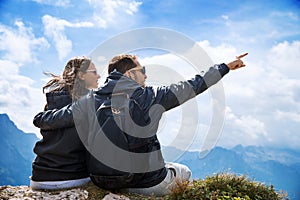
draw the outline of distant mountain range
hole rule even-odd
[[[205,158],[200,158],[199,152],[184,152],[172,147],[163,148],[163,152],[166,159],[172,158],[172,154],[181,155],[175,160],[188,166],[192,171],[194,179],[202,178],[218,173],[227,172],[246,175],[252,180],[262,182],[268,185],[273,185],[276,190],[283,190],[288,192],[290,199],[300,199],[300,150],[284,149],[250,146],[245,147],[241,146],[237,146],[231,149],[227,149],[220,147],[215,147]],[[6,114],[0,114],[0,151],[1,155],[0,164],[0,185],[29,185],[29,177],[31,174],[31,164],[35,156],[33,152],[33,148],[35,143],[38,139],[35,134],[25,133],[17,128],[13,122],[9,118]]]
[[[175,162],[178,162],[186,165],[191,169],[194,179],[203,179],[207,176],[210,176],[217,173],[226,173],[224,172],[234,173],[240,175],[246,175],[251,180],[261,182],[269,186],[273,185],[276,191],[282,190],[288,192],[289,196],[289,199],[298,200],[300,199],[300,150],[282,149],[252,146],[243,147],[239,145],[231,149],[227,149],[220,147],[215,147],[208,155],[203,158],[201,157],[199,152],[183,152],[180,154],[180,150],[170,147],[166,148],[164,152],[168,153],[163,155],[165,158],[172,157],[171,152],[176,152],[177,155],[181,155]]]
[[[33,148],[35,143],[38,139],[36,135],[32,133],[25,134],[23,131],[19,130],[6,114],[0,114],[0,138],[1,136],[0,145],[0,151],[1,155],[0,164],[0,185],[29,185],[29,177],[31,174],[31,164],[34,158]]]

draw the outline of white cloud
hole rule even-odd
[[[39,130],[33,127],[32,120],[34,116],[33,111],[41,110],[45,102],[43,99],[42,93],[40,89],[35,89],[31,86],[35,83],[33,80],[25,76],[19,74],[20,68],[27,64],[31,64],[37,61],[37,51],[43,48],[50,47],[46,39],[42,37],[38,38],[34,35],[33,31],[30,27],[26,27],[22,21],[17,20],[15,23],[16,29],[13,27],[8,27],[0,24],[0,49],[3,53],[0,59],[0,109],[2,113],[7,113],[9,116],[21,130],[28,132],[36,132]]]
[[[295,131],[300,129],[299,120],[300,106],[299,102],[300,98],[300,92],[299,70],[298,66],[300,62],[299,47],[299,41],[292,42],[282,42],[270,47],[262,52],[250,51],[248,56],[243,59],[247,67],[229,73],[222,80],[226,97],[225,102],[227,107],[224,124],[220,139],[217,141],[217,145],[228,147],[232,147],[239,144],[245,145],[257,145],[287,147],[297,148],[297,142],[300,143],[300,138]],[[176,55],[166,54],[143,57],[142,51],[136,51],[141,64],[147,66],[147,84],[159,83],[160,85],[166,83],[173,83],[186,78],[191,78],[195,71],[189,64]],[[199,118],[198,127],[201,128],[194,139],[193,144],[191,148],[199,150],[203,145],[204,138],[210,125],[212,110],[208,93],[203,93],[197,99],[199,110]],[[207,53],[215,63],[229,62],[235,59],[236,56],[245,52],[238,52],[237,48],[226,42],[216,46],[211,45],[208,40],[197,42]],[[178,129],[170,129],[170,127],[178,127],[179,119],[175,115],[171,114],[164,133],[159,136],[164,145],[168,144],[178,133]],[[178,141],[177,148],[184,148],[187,137]],[[193,129],[187,129],[187,135],[194,134]],[[194,108],[191,112],[196,112],[195,107]]]
[[[250,145],[261,145],[265,144],[265,142],[269,140],[268,137],[269,137],[267,132],[265,123],[257,118],[258,116],[253,115],[253,113],[250,113],[247,115],[238,116],[232,112],[231,108],[227,106],[226,111],[225,126],[221,137],[219,143],[219,145],[230,147],[234,146],[238,144],[245,145],[245,146]]]
[[[289,112],[281,111],[277,110],[276,113],[276,117],[280,120],[286,120],[291,121],[300,122],[300,113],[299,111],[297,112],[298,111],[294,112],[296,111],[291,112],[293,111]]]
[[[46,36],[47,36],[54,40],[55,46],[59,56],[59,59],[62,60],[72,51],[72,41],[68,39],[65,33],[65,27],[74,28],[89,27],[93,27],[93,24],[89,22],[86,22],[72,23],[68,21],[63,19],[59,19],[55,17],[53,17],[49,15],[45,15],[42,19],[45,28],[45,32]]]
[[[35,114],[33,111],[37,111],[42,109],[45,102],[44,98],[40,89],[34,89],[32,86],[34,82],[33,80],[27,77],[18,74],[19,65],[11,61],[5,60],[0,60],[0,77],[1,75],[0,84],[0,107],[1,113],[7,113],[11,119],[17,126],[20,129],[26,132],[38,132],[38,129],[33,126],[32,121]]]
[[[229,109],[221,139],[218,145],[233,146],[237,144],[252,145],[279,145],[282,147],[296,147],[296,141],[300,142],[300,136],[296,137],[297,133],[294,131],[299,129],[299,119],[300,107],[299,103],[300,97],[300,84],[298,75],[300,72],[298,66],[300,62],[300,41],[289,42],[285,41],[275,45],[259,55],[255,52],[251,52],[245,59],[247,66],[243,69],[231,72],[223,80],[227,105]],[[223,52],[220,56],[225,56],[234,57],[236,51],[230,47],[226,49],[226,45],[221,45],[214,48],[208,44],[206,49],[210,52],[215,52],[211,55],[218,57],[218,52]]]
[[[138,7],[143,3],[141,2],[131,1],[133,2],[129,2],[128,7],[126,10],[126,13],[130,15],[132,15],[137,12],[138,12]]]
[[[276,46],[272,47],[272,48],[268,56],[269,65],[270,65],[275,68],[282,74],[291,78],[292,77],[296,79],[299,79],[300,69],[299,65],[300,61],[300,41],[294,41],[290,43],[291,42],[283,41],[285,42],[278,43]]]
[[[133,15],[138,12],[138,7],[143,3],[141,2],[134,1],[128,0],[105,0],[101,1],[93,0],[88,0],[89,4],[93,6],[94,10],[94,20],[97,25],[102,28],[106,28],[112,26],[116,26],[120,25],[122,26],[126,25],[128,28],[128,25],[129,21],[133,21],[134,20]],[[120,22],[124,22],[126,24],[124,24]],[[130,16],[131,20],[129,18]]]
[[[239,144],[246,145],[255,145],[288,147],[297,148],[300,138],[296,131],[300,129],[300,103],[299,105],[300,95],[299,66],[300,60],[299,41],[288,42],[284,41],[271,47],[263,53],[250,52],[248,56],[243,59],[247,66],[242,69],[232,71],[222,79],[226,97],[225,101],[227,106],[225,122],[220,139],[216,145],[228,147],[232,147]],[[217,46],[213,46],[207,41],[202,41],[198,44],[205,50],[215,63],[226,62],[234,60],[237,55],[244,52],[237,52],[237,49],[230,45],[225,43]],[[180,74],[186,74],[180,70],[188,71],[189,65],[185,64],[178,57],[168,54],[159,56],[147,57],[141,60],[141,63],[146,65],[159,63],[163,66],[169,66]],[[207,101],[200,103],[201,120],[208,118],[211,113]],[[193,148],[201,147],[205,132],[198,134],[202,141],[194,141]],[[150,72],[149,79],[153,76],[157,78],[163,75],[162,67],[160,67],[160,74]],[[163,141],[168,141],[168,134],[161,136]],[[198,101],[204,99],[207,95],[201,94]],[[198,125],[204,127],[209,126],[209,123],[202,123]],[[176,121],[176,119],[171,120]]]
[[[32,0],[35,2],[40,4],[51,5],[51,6],[64,7],[70,6],[70,0]]]
[[[149,73],[151,73],[147,79],[147,81],[153,82],[157,82],[160,81],[165,84],[169,84],[190,78],[194,75],[196,71],[190,63],[178,56],[173,54],[166,54],[162,55],[159,55],[155,56],[147,57],[140,59],[141,63],[147,67],[147,69],[150,69]],[[172,76],[167,76],[169,77],[164,76],[167,74],[172,74]]]
[[[14,29],[0,24],[0,50],[5,51],[3,58],[12,61],[22,64],[31,62],[35,61],[36,57],[35,50],[39,50],[41,48],[48,48],[49,45],[46,39],[42,37],[38,38],[34,37],[33,31],[30,27],[26,27],[22,21],[17,20],[14,25],[18,28]]]
[[[97,26],[95,27],[105,28],[118,27],[118,28],[126,26],[126,27],[130,27],[130,22],[134,23],[137,18],[132,16],[139,11],[138,9],[142,2],[123,0],[103,0],[105,1],[88,0],[89,4],[93,7],[93,18],[89,20],[92,22],[83,22],[75,23],[62,19],[48,15],[43,15],[42,19],[45,29],[45,35],[53,40],[57,51],[58,52],[59,60],[63,60],[72,50],[72,42],[69,38],[66,33],[66,28],[73,28],[92,27]],[[40,3],[46,4],[50,1],[37,1]],[[62,1],[56,1],[59,5]]]
[[[226,15],[222,15],[221,17],[225,20],[228,20],[230,18]]]
[[[225,41],[232,44],[236,47],[245,47],[249,49],[250,47],[257,51],[261,50],[258,46],[262,47],[263,44],[268,46],[273,44],[277,41],[281,41],[286,38],[298,38],[300,31],[300,21],[299,14],[296,10],[292,11],[284,9],[281,11],[271,9],[271,10],[262,11],[257,9],[257,4],[252,4],[246,3],[240,5],[239,9],[234,12],[226,13],[228,12],[223,13],[217,20],[211,21],[217,29],[221,34],[212,34],[218,36],[214,39],[220,41]]]
[[[296,41],[292,42],[285,42],[279,43],[271,48],[270,51],[266,52],[265,61],[258,63],[256,67],[260,68],[261,73],[251,74],[254,79],[256,76],[256,81],[253,81],[250,86],[256,91],[256,96],[258,105],[262,105],[275,115],[276,110],[284,112],[300,112],[300,107],[299,103],[300,95],[299,93],[300,89],[300,83],[298,74],[300,73],[299,65],[300,61],[300,41]]]
[[[289,11],[282,12],[276,11],[273,12],[272,11],[270,15],[273,19],[274,17],[279,18],[289,18],[291,20],[295,21],[299,20],[299,18],[297,14],[293,12]]]
[[[236,56],[241,53],[245,53],[243,52],[237,52],[236,48],[228,44],[223,43],[223,44],[220,45],[215,47],[211,46],[210,42],[207,40],[202,41],[198,42],[198,45],[202,47],[210,57],[213,61],[215,63],[221,63],[225,62],[226,63],[232,61],[235,57]]]

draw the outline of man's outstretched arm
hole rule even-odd
[[[35,116],[33,120],[33,124],[37,127],[42,129],[45,130],[57,129],[70,127],[74,126],[73,116],[72,111],[72,104],[70,104],[60,109],[56,109],[44,111],[39,113]]]
[[[156,101],[153,103],[157,103],[163,106],[166,111],[180,105],[190,99],[206,90],[211,86],[217,83],[224,76],[231,70],[235,70],[245,66],[245,65],[241,59],[249,53],[246,53],[239,56],[237,56],[235,60],[227,64],[218,64],[211,67],[209,69],[203,76],[197,74],[194,78],[187,81],[183,81],[177,84],[173,84],[167,87],[162,87],[157,89]]]

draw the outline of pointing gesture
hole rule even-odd
[[[244,67],[246,66],[241,59],[242,58],[246,56],[247,55],[249,54],[247,53],[243,53],[245,54],[242,54],[238,56],[236,56],[236,60],[233,61],[227,64],[227,66],[231,69],[229,70],[234,70],[239,68]]]
[[[236,59],[240,59],[246,56],[247,54],[248,56],[248,53],[244,53],[244,54],[237,56],[236,55]]]

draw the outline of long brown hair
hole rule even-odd
[[[64,69],[62,76],[55,75],[51,73],[47,72],[43,73],[52,77],[52,79],[46,83],[46,84],[43,88],[43,92],[44,94],[46,89],[48,92],[52,92],[56,91],[67,90],[71,96],[72,100],[76,100],[86,93],[85,82],[82,80],[78,78],[78,72],[84,72],[88,69],[91,62],[90,58],[83,56],[79,56],[81,57],[75,57],[70,59],[67,63]]]

